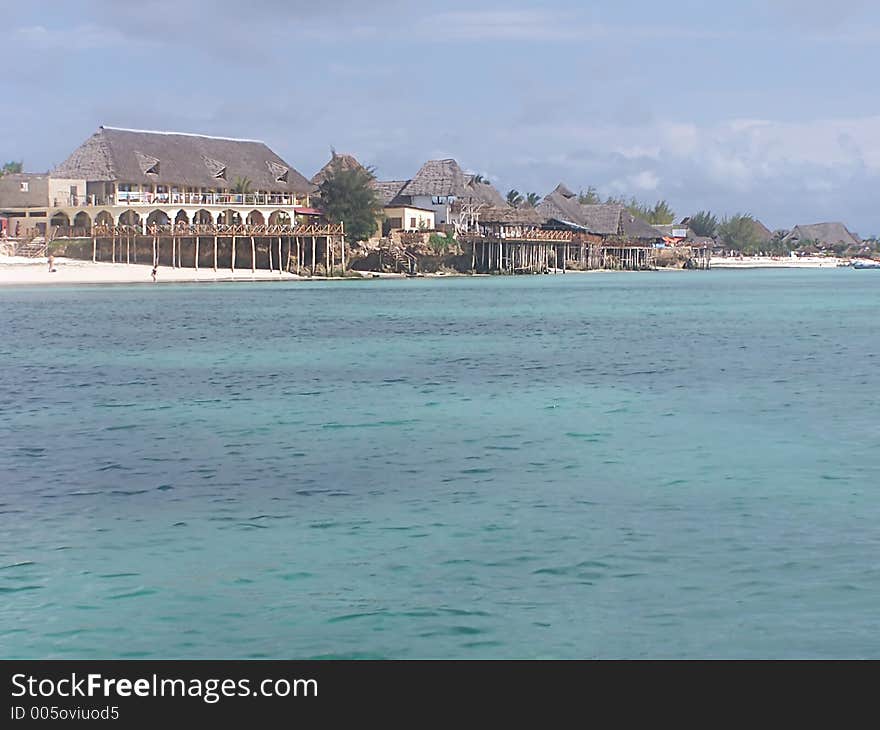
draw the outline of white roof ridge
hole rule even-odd
[[[197,137],[209,139],[266,144],[262,140],[242,138],[237,138],[184,132],[136,129],[118,127],[107,125],[101,125],[100,129],[138,133],[180,136]]]

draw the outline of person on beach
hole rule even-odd
[[[155,284],[157,281],[157,275],[158,273],[157,266],[154,265],[154,266],[151,273],[152,280]]]
[[[54,258],[53,254],[50,253],[47,258],[48,264],[48,269],[50,273],[55,271],[54,266]]]

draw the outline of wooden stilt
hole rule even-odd
[[[216,233],[213,238],[213,268],[216,273],[218,266],[218,241]]]
[[[198,234],[195,236],[194,255],[195,258],[194,263],[194,267],[197,272],[199,269],[199,243],[200,243]]]
[[[231,260],[231,271],[234,272],[235,270],[235,265],[236,243],[236,238],[234,234],[232,236]]]
[[[256,257],[255,240],[254,236],[250,236],[251,249],[251,253],[252,273],[255,273],[256,269]]]
[[[312,243],[312,249],[311,272],[311,276],[314,276],[316,271],[315,259],[316,253],[316,237],[312,235],[311,239]]]

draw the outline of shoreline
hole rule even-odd
[[[151,276],[152,265],[84,261],[77,259],[59,258],[55,259],[55,271],[49,273],[47,260],[43,258],[0,257],[0,287],[59,285],[100,285],[212,283],[296,282],[423,278],[488,278],[494,274],[444,273],[426,273],[413,277],[400,273],[349,270],[348,276],[303,276],[286,272],[262,270],[224,270],[158,267],[157,281],[153,282]],[[745,258],[713,259],[710,266],[714,270],[795,269],[837,268],[844,260],[836,258],[815,258],[803,259],[757,257],[753,259]],[[627,273],[616,270],[569,270],[564,273],[560,270],[550,270],[546,276]],[[690,271],[687,269],[658,267],[653,272]]]

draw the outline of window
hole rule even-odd
[[[417,221],[415,217],[411,217],[410,222],[410,228],[416,228],[417,226]]]
[[[29,192],[29,184],[27,181],[23,181],[21,182],[20,183],[20,191],[23,192]]]

